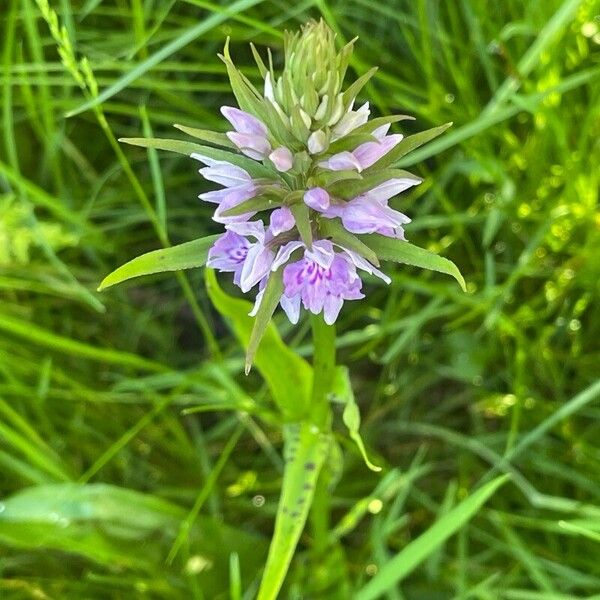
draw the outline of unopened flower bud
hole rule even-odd
[[[294,157],[290,150],[287,147],[281,146],[276,149],[269,155],[269,158],[273,163],[279,172],[287,172],[292,168],[293,164]]]
[[[327,145],[327,137],[325,133],[321,130],[317,130],[311,134],[308,140],[307,145],[310,154],[317,154],[322,152],[326,149]]]

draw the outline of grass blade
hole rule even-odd
[[[227,20],[229,16],[236,14],[263,2],[263,0],[239,0],[231,5],[227,12],[214,14],[186,31],[183,35],[178,36],[171,42],[127,73],[95,97],[87,101],[77,108],[68,112],[66,116],[71,117],[81,113],[102,103],[111,98],[116,94],[126,88],[129,84],[142,76],[154,67],[199,37]]]
[[[500,476],[482,487],[442,517],[424,533],[406,546],[403,550],[388,562],[382,566],[376,576],[355,595],[356,600],[372,600],[379,597],[405,578],[409,574],[441,544],[463,526],[468,520],[474,516],[483,505],[507,480],[508,476]]]

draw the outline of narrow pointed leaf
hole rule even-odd
[[[415,120],[415,118],[409,115],[391,115],[389,116],[379,117],[371,119],[364,124],[358,127],[351,132],[353,134],[358,134],[369,133],[373,131],[379,127],[384,125],[394,123],[405,120]]]
[[[464,291],[466,291],[466,287],[464,279],[456,265],[451,261],[422,248],[405,241],[376,234],[360,235],[360,239],[378,255],[380,259],[387,260],[418,267],[440,272],[454,277]]]
[[[361,90],[376,72],[378,69],[377,67],[373,67],[368,71],[360,77],[351,85],[347,89],[343,95],[344,106],[346,107],[350,105],[353,100],[354,100]]]
[[[406,137],[371,167],[366,171],[373,171],[387,167],[392,165],[398,161],[404,156],[415,149],[437,137],[452,126],[452,122]]]
[[[385,169],[367,175],[360,179],[349,181],[340,181],[331,186],[330,191],[334,196],[348,200],[366,192],[383,183],[392,179],[409,179],[417,184],[422,182],[421,178],[407,171],[399,169]]]
[[[168,151],[190,156],[195,153],[206,156],[215,160],[228,162],[244,169],[253,177],[267,177],[272,178],[274,173],[271,169],[245,156],[225,150],[182,140],[178,140],[161,138],[120,138],[119,141],[128,144],[148,148],[154,148]]]
[[[493,480],[480,488],[441,518],[423,534],[406,546],[402,551],[380,567],[378,573],[355,596],[355,600],[373,600],[382,596],[387,591],[392,589],[409,574],[430,555],[447,539],[456,532],[477,513],[486,501],[507,481],[508,477],[504,475]]]
[[[283,268],[271,274],[266,285],[260,306],[254,319],[254,323],[248,344],[246,353],[245,366],[245,372],[248,374],[252,365],[253,360],[263,336],[269,324],[283,292]]]
[[[288,421],[299,420],[306,417],[312,388],[312,368],[308,363],[282,341],[274,325],[270,322],[264,332],[262,341],[255,354],[254,364],[265,380],[275,402],[281,411],[284,419]],[[240,343],[246,348],[248,346],[255,319],[248,315],[253,305],[246,300],[229,296],[219,287],[214,270],[208,268],[204,270],[208,294],[212,303],[222,316],[226,319]]]
[[[362,175],[354,170],[343,170],[337,171],[321,170],[314,178],[313,183],[317,186],[328,188],[335,183],[362,179]]]
[[[368,142],[377,142],[378,140],[370,132],[357,133],[354,131],[349,134],[331,143],[327,150],[327,154],[330,155],[345,151],[351,151],[361,144]]]
[[[235,96],[241,109],[258,117],[268,127],[270,131],[281,143],[292,144],[294,140],[290,133],[286,129],[279,115],[270,101],[264,99],[262,96],[246,78],[241,73],[235,66],[231,59],[229,51],[229,38],[224,49],[224,54],[219,56],[225,63],[231,86]]]
[[[358,253],[374,265],[378,267],[380,263],[377,255],[371,248],[364,243],[355,235],[347,231],[338,219],[328,219],[322,218],[319,224],[319,231],[323,237],[329,238],[334,242],[347,249]]]
[[[256,212],[269,209],[276,208],[282,204],[270,196],[261,196],[249,199],[232,208],[227,210],[222,213],[222,216],[226,217],[237,216],[250,212]]]
[[[311,248],[313,239],[308,207],[303,203],[300,203],[289,206],[294,217],[298,231],[303,242],[309,249]]]
[[[237,148],[224,133],[190,127],[178,124],[175,124],[174,127],[179,130],[191,136],[208,143],[233,149]]]
[[[367,467],[374,472],[380,472],[381,468],[370,461],[367,454],[365,446],[359,431],[361,422],[359,409],[352,389],[348,368],[344,366],[338,366],[335,371],[333,393],[345,405],[342,417],[344,423],[348,429],[349,434],[351,438],[355,443]]]
[[[250,45],[252,53],[260,73],[261,77],[264,79],[269,71],[266,66],[255,45],[250,41]]]
[[[218,238],[217,234],[167,248],[152,251],[137,257],[126,263],[105,277],[98,288],[99,292],[109,287],[130,279],[151,274],[200,267],[206,263],[209,249]]]

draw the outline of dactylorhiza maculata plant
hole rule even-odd
[[[345,403],[343,420],[371,469],[358,429],[360,420],[346,369],[335,365],[335,335],[333,326],[345,302],[365,298],[364,274],[374,275],[389,284],[391,278],[380,269],[380,261],[393,261],[440,271],[454,276],[464,288],[463,280],[454,263],[407,242],[404,227],[411,218],[390,206],[390,200],[422,182],[420,178],[396,166],[409,151],[441,134],[449,124],[406,137],[391,131],[391,125],[410,118],[403,115],[372,118],[368,101],[358,105],[357,97],[377,69],[372,69],[349,85],[344,85],[355,41],[338,50],[333,32],[323,21],[309,23],[299,32],[284,36],[284,65],[280,73],[275,72],[270,51],[266,65],[255,48],[251,47],[263,81],[259,90],[234,66],[226,43],[223,59],[238,106],[220,108],[231,129],[225,134],[177,125],[179,129],[201,140],[205,144],[165,139],[125,139],[129,143],[184,153],[202,164],[200,175],[221,187],[199,195],[202,200],[215,205],[213,219],[224,227],[224,233],[149,253],[133,260],[106,277],[101,288],[141,275],[204,265],[233,275],[233,282],[244,293],[257,291],[252,310],[221,291],[212,273],[207,280],[211,301],[231,322],[238,338],[246,345],[246,373],[254,360],[269,386],[279,412],[284,434],[286,465],[275,530],[258,598],[275,598],[281,586],[314,499],[314,552],[327,552],[329,535],[317,524],[327,522],[327,486],[335,457],[330,400]],[[311,313],[314,351],[312,367],[284,345],[269,321],[279,304],[292,323],[298,323],[303,309]]]

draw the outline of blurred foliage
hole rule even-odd
[[[413,219],[408,239],[454,260],[468,281],[467,295],[439,275],[388,265],[392,286],[368,280],[366,301],[347,303],[339,322],[339,362],[349,365],[368,453],[384,474],[369,473],[354,445],[345,438],[341,407],[335,423],[345,463],[332,495],[333,513],[330,553],[317,561],[311,553],[310,531],[303,536],[285,598],[350,597],[408,543],[456,505],[477,483],[502,470],[513,475],[477,515],[406,578],[388,598],[542,600],[592,597],[600,591],[600,382],[600,216],[598,209],[600,170],[600,3],[596,0],[483,1],[241,0],[219,5],[203,0],[56,0],[51,3],[65,29],[57,29],[43,0],[0,0],[0,494],[0,597],[11,598],[234,598],[238,577],[248,599],[254,594],[270,535],[281,481],[280,434],[254,417],[268,417],[272,401],[257,375],[243,376],[243,355],[225,323],[210,307],[200,271],[151,277],[99,295],[94,291],[106,273],[140,253],[217,232],[196,195],[207,188],[188,159],[119,145],[117,137],[148,135],[176,137],[172,123],[224,130],[217,107],[233,102],[218,54],[229,34],[235,60],[252,80],[258,77],[246,42],[281,48],[281,31],[323,14],[342,41],[360,36],[352,69],[359,75],[375,64],[381,70],[364,92],[376,113],[408,112],[418,119],[398,130],[410,133],[453,120],[450,132],[406,158],[425,183],[393,202]],[[311,356],[307,321],[293,329],[279,314],[275,321],[288,342],[304,356]],[[100,93],[101,102],[81,113],[77,110]]]

